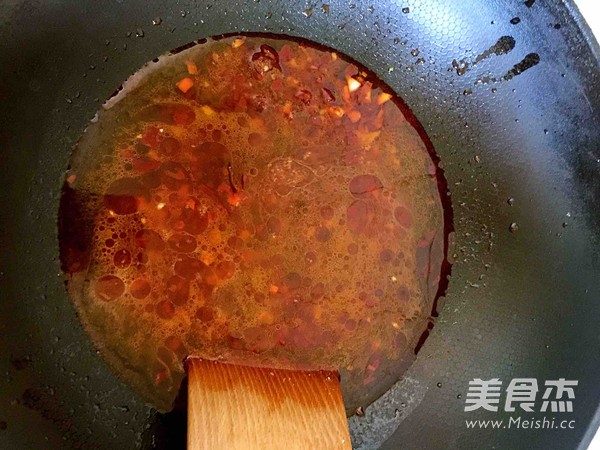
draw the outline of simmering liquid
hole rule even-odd
[[[184,376],[183,361],[187,354],[245,364],[287,368],[340,370],[345,401],[349,411],[374,400],[401,376],[413,359],[415,346],[425,328],[437,293],[444,253],[444,215],[438,187],[439,173],[423,141],[389,91],[370,74],[337,53],[296,41],[258,37],[233,37],[207,42],[151,63],[127,81],[122,92],[108,101],[80,140],[73,154],[62,197],[59,226],[62,264],[69,293],[90,336],[114,369],[158,409],[169,409]]]

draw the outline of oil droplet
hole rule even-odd
[[[410,12],[410,8],[408,7],[403,7],[402,9],[402,13],[405,14],[411,13]]]
[[[415,57],[417,57],[420,53],[419,49],[416,48],[411,50],[411,55]]]
[[[162,22],[162,18],[158,16],[152,20],[152,24],[156,26],[160,25]]]
[[[508,205],[513,206],[513,205],[515,201],[515,199],[511,197],[507,200]]]
[[[509,231],[514,233],[514,232],[518,231],[519,227],[519,226],[516,222],[512,222],[509,227]]]
[[[140,38],[145,36],[145,34],[143,30],[144,29],[138,28],[136,31],[136,37],[140,37]]]
[[[513,66],[513,68],[503,76],[503,79],[507,81],[519,75],[532,67],[536,66],[540,61],[540,56],[536,53],[530,53],[524,57],[522,61]]]
[[[469,67],[467,62],[463,60],[457,61],[455,58],[452,62],[452,66],[458,75],[461,76],[465,74]]]
[[[516,25],[520,23],[521,19],[519,17],[515,17],[510,20],[510,22],[511,24]]]

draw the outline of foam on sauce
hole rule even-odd
[[[438,172],[423,142],[387,89],[370,74],[334,52],[289,40],[258,37],[231,37],[200,44],[146,68],[102,111],[80,140],[73,155],[62,198],[59,225],[62,264],[70,296],[77,307],[82,323],[113,368],[159,409],[169,409],[184,375],[182,360],[189,354],[247,364],[287,368],[340,369],[345,401],[349,411],[373,401],[400,377],[413,360],[415,346],[426,326],[438,287],[444,252],[444,216],[438,188]]]

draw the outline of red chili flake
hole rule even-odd
[[[322,88],[321,90],[321,94],[323,99],[326,103],[331,103],[335,102],[336,99],[335,96],[332,91],[326,88]]]
[[[155,382],[156,384],[160,384],[167,380],[169,377],[169,372],[165,369],[156,374],[155,377]]]
[[[251,58],[252,66],[257,73],[262,76],[265,73],[273,70],[274,69],[281,71],[281,67],[279,63],[279,55],[275,49],[265,44],[260,46],[260,51],[253,54]]]
[[[156,127],[149,127],[142,135],[142,142],[149,147],[154,148],[158,146],[160,141],[161,135],[159,129]]]
[[[296,93],[294,97],[301,102],[306,105],[310,105],[310,104],[312,100],[312,94],[309,90],[305,89],[301,89],[296,92]]]
[[[156,312],[159,317],[163,319],[169,320],[174,317],[175,312],[175,308],[173,304],[169,301],[163,300],[156,305]]]

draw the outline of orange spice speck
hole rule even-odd
[[[181,92],[186,93],[193,87],[194,83],[192,79],[188,77],[186,77],[179,81],[176,85],[179,89]]]
[[[357,123],[361,118],[361,113],[358,111],[354,110],[349,112],[346,114],[352,123]]]
[[[198,74],[198,69],[195,63],[189,60],[187,61],[186,62],[187,70],[189,74],[194,75]]]
[[[237,48],[244,44],[245,40],[245,38],[237,38],[232,42],[232,46],[233,48]]]
[[[388,93],[380,93],[377,98],[377,104],[380,105],[384,104],[392,98],[392,95]]]
[[[330,114],[335,117],[339,118],[343,117],[345,113],[343,109],[339,107],[333,106],[327,109],[329,113]]]
[[[242,197],[239,193],[228,193],[227,197],[227,201],[230,205],[238,207],[237,206],[241,203]]]

